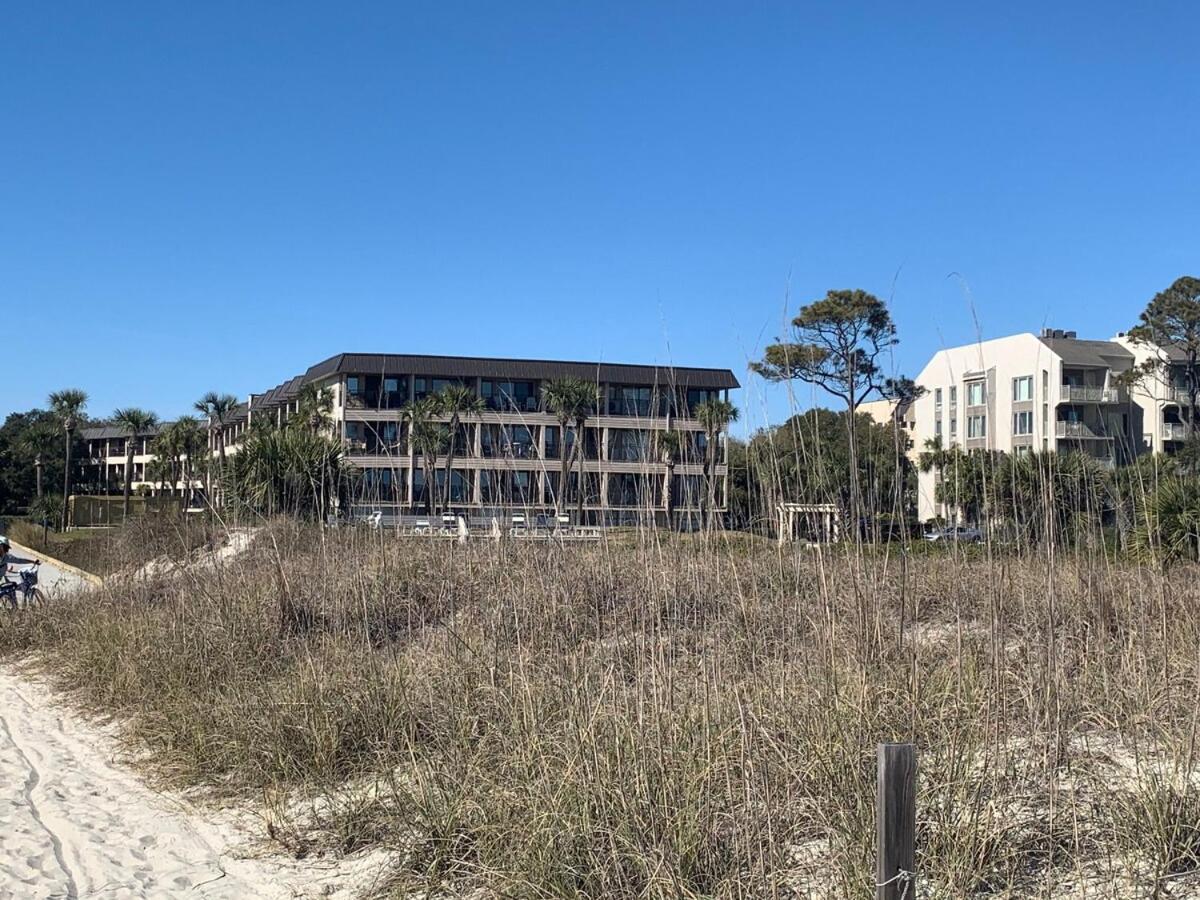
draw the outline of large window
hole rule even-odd
[[[660,478],[649,478],[643,475],[631,473],[612,473],[607,477],[608,505],[622,507],[657,507],[659,491],[654,488],[662,483]]]
[[[460,379],[453,379],[425,376],[416,376],[413,381],[414,389],[414,399],[420,400],[430,395],[435,394],[450,386],[470,386]]]
[[[483,456],[488,458],[503,457],[507,458],[528,459],[537,458],[536,444],[532,430],[525,425],[510,425],[484,424],[481,428],[481,451]]]
[[[672,486],[672,503],[678,508],[694,508],[700,505],[703,495],[703,488],[702,475],[675,475]]]
[[[688,413],[690,416],[695,414],[696,407],[701,403],[719,399],[721,393],[719,390],[697,389],[688,389],[686,392],[686,404]]]
[[[361,499],[366,502],[399,502],[405,500],[407,476],[406,469],[362,469]]]
[[[650,459],[650,432],[643,429],[609,429],[609,461],[644,461]]]
[[[649,386],[623,385],[613,385],[609,387],[608,413],[612,415],[645,417],[651,415],[653,389]]]
[[[558,459],[561,449],[559,430],[559,426],[555,425],[544,426],[545,456],[548,459]]]
[[[405,432],[400,423],[391,421],[377,422],[363,422],[351,421],[346,423],[346,439],[350,453],[383,454],[401,454],[406,452],[403,439]]]
[[[539,408],[537,383],[532,381],[512,381],[485,379],[481,382],[480,395],[488,409],[508,411],[534,412]]]
[[[408,402],[408,380],[406,376],[394,375],[351,375],[346,378],[347,405],[351,407],[373,409],[399,409]]]
[[[1013,379],[1013,400],[1017,402],[1030,401],[1033,399],[1033,376],[1021,376]]]
[[[598,460],[600,456],[600,429],[591,427],[585,427],[584,436],[583,457],[588,460]],[[566,433],[566,452],[569,454],[573,453],[576,436],[575,429],[571,428]]]
[[[1033,432],[1033,411],[1022,411],[1014,413],[1013,418],[1013,431],[1014,435],[1031,435]]]
[[[985,405],[986,399],[986,395],[984,382],[980,381],[972,382],[967,385],[967,406],[981,406]]]
[[[529,471],[511,471],[483,470],[479,472],[481,500],[484,504],[513,504],[525,506],[539,504],[537,474]]]
[[[967,439],[977,439],[986,437],[986,416],[982,415],[974,415],[967,418]]]

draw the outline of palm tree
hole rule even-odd
[[[580,378],[565,377],[547,382],[542,385],[541,394],[542,408],[557,419],[561,434],[560,451],[560,480],[555,496],[556,515],[561,515],[567,495],[568,474],[574,457],[578,456],[580,463],[578,494],[578,517],[581,523],[583,514],[583,457],[582,446],[584,424],[596,405],[598,392],[595,384]],[[571,424],[575,424],[575,439],[572,443],[571,452],[567,453],[567,429]]]
[[[174,423],[176,438],[181,455],[181,471],[184,488],[185,503],[188,508],[193,503],[197,470],[207,472],[207,444],[204,431],[197,420],[189,416],[184,416]]]
[[[674,528],[674,514],[672,488],[673,484],[673,474],[682,446],[682,437],[679,431],[668,429],[654,432],[656,453],[664,465],[665,473],[663,497],[666,525],[669,530]]]
[[[710,526],[712,510],[715,505],[716,493],[716,472],[721,434],[739,417],[739,410],[728,400],[715,398],[698,403],[693,415],[703,428],[706,438],[704,468],[706,485],[705,500],[702,506],[702,520],[706,528]]]
[[[126,455],[123,494],[123,518],[127,522],[130,515],[133,472],[133,462],[137,438],[152,431],[158,424],[158,417],[153,413],[137,408],[122,408],[115,411],[112,418],[113,424],[122,429],[126,435]]]
[[[332,421],[332,395],[314,384],[309,383],[302,386],[297,396],[297,418],[311,433],[318,434],[328,429]]]
[[[225,468],[226,454],[224,435],[224,426],[228,417],[238,404],[237,398],[230,394],[219,394],[210,391],[193,404],[198,412],[207,417],[210,442],[210,448],[218,451],[220,463],[218,470],[218,479]],[[212,480],[210,472],[207,487],[208,502],[211,506],[213,501]]]
[[[436,493],[436,477],[438,457],[447,443],[448,433],[445,425],[435,419],[441,410],[435,396],[428,396],[408,404],[404,409],[403,414],[409,425],[410,443],[421,457],[425,484],[425,504],[427,513],[432,515],[434,511],[434,497]]]
[[[452,491],[452,468],[456,453],[461,417],[466,414],[480,413],[485,407],[484,401],[464,385],[452,384],[442,389],[435,397],[435,403],[439,413],[450,417],[447,426],[449,441],[445,466],[445,483],[444,503],[446,507],[450,506]]]
[[[25,431],[21,439],[25,451],[33,455],[33,464],[35,472],[35,495],[38,500],[45,496],[43,475],[46,458],[52,451],[54,445],[57,441],[56,430],[50,421],[44,419],[40,419]]]
[[[161,428],[150,448],[153,456],[148,472],[152,471],[161,491],[169,484],[172,497],[179,479],[182,452],[179,443],[179,434],[176,428],[176,423],[168,423]]]
[[[65,440],[64,492],[61,521],[64,532],[69,526],[69,502],[71,483],[71,457],[74,434],[87,403],[88,395],[84,391],[77,389],[68,389],[52,393],[48,398],[51,411],[58,420],[64,432]]]

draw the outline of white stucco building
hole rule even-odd
[[[1113,342],[1127,349],[1133,356],[1136,365],[1143,366],[1152,359],[1157,360],[1159,365],[1151,367],[1153,371],[1138,379],[1130,390],[1131,398],[1143,411],[1141,439],[1145,449],[1153,452],[1174,453],[1188,437],[1189,402],[1183,354],[1174,349],[1163,349],[1151,344],[1134,341],[1122,333],[1113,338]]]
[[[918,453],[930,439],[940,438],[942,445],[1019,454],[1033,450],[1082,451],[1112,466],[1127,461],[1143,450],[1143,410],[1114,379],[1135,364],[1135,354],[1121,342],[1082,340],[1073,332],[1047,329],[1040,335],[1025,333],[938,351],[915,380],[926,392],[913,403],[911,436]],[[952,517],[953,512],[935,501],[937,471],[919,475],[918,512],[922,522],[937,517]]]

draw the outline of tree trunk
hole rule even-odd
[[[704,529],[708,531],[712,529],[712,525],[716,494],[715,483],[715,473],[717,453],[717,441],[712,433],[706,434],[705,462],[704,466],[705,474],[704,496],[702,503],[702,521]]]
[[[41,453],[38,453],[35,457],[34,465],[35,469],[35,484],[36,496],[38,500],[42,499],[44,494],[43,485],[43,463]]]
[[[584,480],[584,443],[585,435],[584,420],[576,420],[576,454],[579,462],[578,471],[577,498],[577,525],[583,526],[585,489]]]
[[[1200,393],[1200,384],[1198,384],[1197,359],[1193,354],[1189,359],[1187,370],[1188,376],[1188,395],[1189,401],[1188,436],[1189,442],[1196,437],[1197,398]]]
[[[423,453],[423,467],[425,474],[425,501],[426,511],[428,515],[432,516],[435,510],[434,501],[434,496],[436,492],[436,475],[437,469],[436,458]]]
[[[666,470],[664,488],[664,509],[666,527],[668,531],[673,531],[673,498],[672,494],[673,478],[673,473],[675,465],[674,460],[669,460],[664,463]]]
[[[449,442],[447,459],[445,464],[446,482],[443,497],[443,508],[450,508],[452,501],[452,467],[456,454],[455,450],[456,436],[458,424],[456,416],[452,416],[449,425]]]
[[[849,494],[850,527],[853,529],[854,539],[857,543],[861,532],[861,516],[859,490],[859,473],[856,425],[856,411],[858,405],[852,393],[848,399],[847,409],[848,423],[848,449],[850,460],[849,482],[848,486]]]
[[[126,458],[123,497],[123,518],[126,523],[130,517],[131,497],[131,487],[133,471],[133,464],[134,450],[133,439],[129,439]]]
[[[559,450],[560,460],[560,478],[555,495],[555,503],[556,523],[557,525],[557,517],[563,514],[565,510],[565,503],[570,467],[572,461],[567,449],[567,431],[568,423],[561,420],[559,424],[560,430]]]
[[[65,533],[69,526],[69,503],[71,483],[72,430],[68,428],[65,432],[65,439],[66,443],[65,450],[64,487],[64,492],[62,508],[62,528]]]

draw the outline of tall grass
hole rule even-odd
[[[913,740],[920,751],[918,866],[930,896],[1027,895],[1091,884],[1093,896],[1130,896],[1131,885],[1176,886],[1200,865],[1193,812],[1200,633],[1196,568],[1160,572],[1083,556],[1002,556],[987,552],[784,548],[746,537],[679,538],[638,532],[592,545],[437,544],[351,529],[332,531],[280,521],[263,530],[251,550],[222,568],[198,568],[178,578],[120,582],[98,597],[0,621],[0,654],[34,659],[85,708],[120,717],[128,740],[163,782],[271,800],[271,834],[296,852],[381,845],[395,848],[394,892],[470,892],[519,897],[866,897],[872,895],[873,752],[879,740]]]

